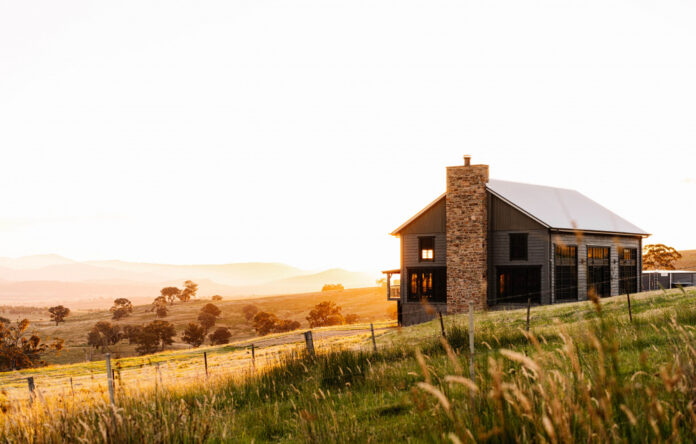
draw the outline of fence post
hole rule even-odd
[[[628,304],[629,317],[631,324],[632,322],[632,315],[631,304],[630,293],[628,292],[626,293]]]
[[[73,379],[74,378],[70,377],[70,385],[73,399],[74,401],[74,395],[75,397],[74,390]]]
[[[371,323],[370,326],[371,330],[371,334],[373,346],[373,351],[376,352],[377,352],[377,348],[376,343],[374,330],[373,323]]]
[[[531,302],[531,298],[528,298],[527,311],[526,326],[526,330],[529,331],[530,327],[530,318]]]
[[[254,371],[255,369],[255,347],[253,343],[251,345],[252,364]]]
[[[114,397],[114,392],[113,375],[111,365],[111,357],[110,353],[106,353],[106,365],[107,379],[110,401],[113,406],[115,404]]]
[[[307,350],[310,356],[314,356],[315,354],[314,346],[313,341],[312,332],[313,331],[309,330],[305,332],[304,331],[304,335],[306,343]]]
[[[470,373],[470,378],[473,382],[475,377],[474,368],[474,306],[473,301],[469,301],[469,337],[470,357],[469,361]]]
[[[207,352],[204,352],[204,362],[206,378],[208,377],[208,369],[207,356]]]
[[[442,314],[439,310],[438,312],[441,329],[441,333],[443,337],[446,337],[446,335],[443,321]]]
[[[33,403],[35,396],[35,388],[34,377],[27,377],[27,380],[30,397],[30,403]]]

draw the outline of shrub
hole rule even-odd
[[[211,299],[211,300],[216,301],[222,301],[223,299],[224,298],[220,295],[213,295]]]
[[[277,333],[295,330],[299,328],[301,324],[299,322],[291,320],[280,320],[275,314],[264,312],[258,312],[254,318],[254,327],[258,334],[262,336],[271,333]]]
[[[358,322],[359,320],[359,316],[356,314],[349,314],[345,316],[345,324],[354,324]]]
[[[325,284],[322,288],[321,292],[332,291],[342,291],[344,290],[344,286],[342,284],[338,283],[339,284]]]

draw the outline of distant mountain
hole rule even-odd
[[[251,263],[196,265],[180,265],[137,263],[118,261],[100,261],[78,262],[52,255],[12,259],[0,258],[0,304],[11,305],[45,305],[55,303],[70,303],[76,306],[99,308],[110,305],[116,297],[125,297],[142,304],[151,301],[163,286],[182,286],[184,280],[190,279],[199,284],[199,297],[208,297],[217,294],[230,298],[240,298],[252,296],[313,292],[318,291],[326,283],[341,283],[346,288],[372,287],[377,276],[369,273],[351,272],[339,269],[331,269],[316,274],[280,263]]]
[[[133,272],[144,272],[170,279],[179,279],[183,276],[188,276],[187,279],[210,279],[226,285],[252,285],[295,276],[310,274],[310,272],[280,263],[242,263],[220,264],[184,265],[138,263],[119,261],[90,261],[84,263],[101,267]]]

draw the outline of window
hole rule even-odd
[[[408,300],[411,302],[421,301],[436,302],[446,302],[446,269],[443,267],[435,267],[431,268],[417,268],[408,270],[410,283],[409,288]]]
[[[419,237],[419,262],[433,262],[434,260],[435,237]]]
[[[554,267],[554,278],[555,296],[556,300],[577,300],[578,293],[577,280],[577,246],[558,245],[555,245]]]
[[[528,233],[509,233],[510,253],[510,261],[519,260],[527,260],[528,256]]]
[[[610,260],[610,248],[604,247],[587,247],[587,279],[588,293],[593,293],[597,296],[602,297],[610,296],[611,292],[611,280],[609,258]]]
[[[638,269],[637,250],[636,248],[619,248],[619,290],[620,294],[631,293],[637,292]]]

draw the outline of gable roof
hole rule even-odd
[[[567,231],[599,232],[621,234],[631,234],[645,236],[650,234],[575,190],[490,179],[487,185],[487,190],[502,200],[549,229]],[[395,230],[390,234],[396,235],[441,200],[446,198],[446,192]]]

